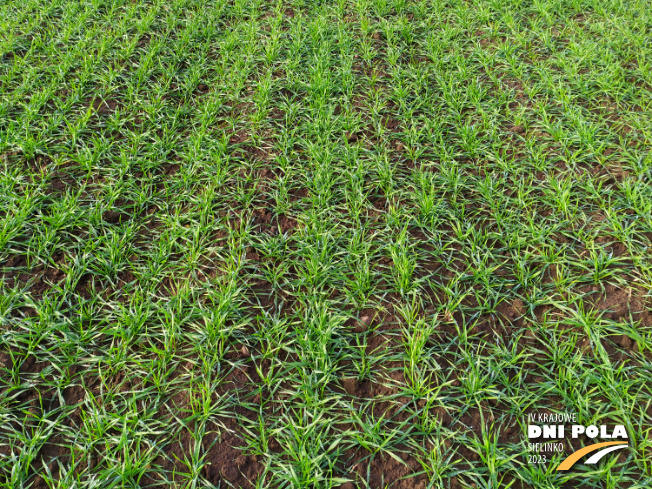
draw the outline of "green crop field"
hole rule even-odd
[[[652,7],[650,0],[3,0],[0,4],[0,488],[105,488],[462,489],[651,488],[652,484]],[[555,469],[570,452],[605,439],[564,439],[564,452],[547,452],[545,464],[531,459],[528,414],[573,413],[581,425],[625,426],[628,446],[594,465],[580,462],[567,472]]]

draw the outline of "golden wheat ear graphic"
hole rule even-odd
[[[585,447],[571,454],[560,464],[556,470],[568,470],[582,457],[597,450],[601,451],[595,454],[586,461],[585,464],[596,464],[602,457],[611,452],[628,446],[628,442],[604,442]],[[604,448],[603,450],[599,449]]]

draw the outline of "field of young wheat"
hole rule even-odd
[[[652,4],[647,0],[6,0],[0,3],[0,486],[13,489],[111,488],[464,489],[650,488],[652,463]],[[526,426],[530,413],[573,413],[583,425],[624,425],[629,446],[595,465],[579,463],[567,472],[554,470],[567,453],[548,452],[546,464],[532,459]],[[585,437],[562,442],[569,451],[596,441]]]

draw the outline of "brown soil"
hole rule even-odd
[[[262,472],[263,467],[256,455],[248,455],[243,452],[244,442],[239,434],[235,433],[226,433],[215,440],[208,450],[206,459],[207,464],[204,468],[204,475],[208,481],[216,485],[223,481],[228,482],[244,489],[252,487]]]
[[[620,320],[628,320],[631,313],[633,321],[640,321],[643,326],[652,326],[652,313],[649,307],[646,307],[646,300],[649,301],[645,294],[645,290],[638,290],[634,288],[619,288],[613,285],[607,285],[603,293],[596,294],[597,296],[593,301],[594,307],[599,311],[603,312],[605,318],[617,321]]]

